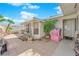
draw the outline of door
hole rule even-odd
[[[75,19],[67,19],[69,20],[64,20],[64,37],[72,37],[73,39],[75,32]]]
[[[33,33],[34,39],[38,39],[39,35],[39,22],[33,22]]]

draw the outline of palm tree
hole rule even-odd
[[[0,15],[0,22],[8,22],[8,24],[5,31],[6,31],[6,34],[8,30],[12,30],[13,29],[9,26],[12,24],[14,24],[14,21],[9,19],[5,19],[4,16]]]
[[[6,28],[6,34],[8,30],[12,30],[13,29],[9,26],[12,24],[14,24],[14,21],[9,19],[5,20],[9,23],[8,24]]]
[[[0,15],[0,23],[4,22],[5,20],[4,16]],[[3,32],[2,28],[1,29]],[[1,32],[1,34],[2,34],[2,33]]]
[[[5,20],[4,16],[1,16],[0,14],[0,22],[6,21]]]

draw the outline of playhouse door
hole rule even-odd
[[[39,35],[39,23],[38,22],[34,22],[33,26],[34,24],[33,29],[33,34],[35,35],[33,35],[35,39],[38,39]]]

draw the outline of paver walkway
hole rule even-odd
[[[47,41],[35,41],[31,42],[25,41],[21,41],[21,40],[17,38],[17,35],[16,37],[13,33],[12,35],[9,35],[5,37],[8,43],[8,51],[3,54],[3,56],[38,56],[36,55],[41,56],[51,56],[52,54],[55,50],[58,45],[58,43],[55,43],[51,41],[45,42]]]
[[[71,40],[69,40],[65,39],[61,41],[59,45],[56,49],[56,50],[53,55],[54,56],[74,56],[74,42]]]

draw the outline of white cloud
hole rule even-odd
[[[37,17],[37,15],[35,14],[24,11],[21,11],[20,14],[21,14],[21,18],[24,19],[30,19],[34,17]]]
[[[15,24],[20,23],[25,21],[22,19],[13,19],[14,23],[15,22],[17,23]]]
[[[32,3],[7,3],[13,6],[23,6],[22,9],[27,9],[25,8],[34,9],[39,9],[40,7],[41,6],[30,4]]]
[[[9,3],[10,5],[15,6],[20,6],[24,4],[25,3]]]
[[[23,6],[22,9],[27,9],[27,7],[25,6]]]
[[[6,19],[10,19],[14,21],[16,25],[17,24],[25,21],[24,19],[13,19],[9,17],[5,16],[3,17]]]
[[[62,10],[61,10],[60,6],[53,8],[57,10],[57,14],[62,14]]]
[[[31,9],[36,9],[41,8],[39,6],[35,5],[34,6],[32,5],[27,7]]]
[[[29,4],[31,3],[28,3],[26,4],[29,9],[39,9],[40,7],[40,6]]]

